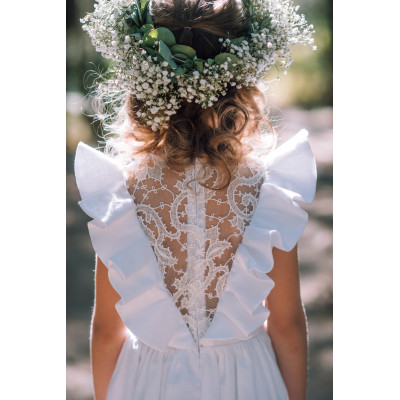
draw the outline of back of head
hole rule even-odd
[[[167,128],[162,128],[154,132],[137,114],[144,102],[130,95],[124,107],[130,122],[125,133],[125,140],[133,139],[141,144],[139,151],[143,153],[155,153],[162,156],[171,168],[181,169],[190,164],[196,158],[219,169],[221,177],[221,187],[225,187],[230,182],[232,170],[234,170],[246,150],[242,142],[243,136],[253,136],[259,134],[259,123],[264,120],[264,99],[260,91],[255,87],[243,87],[240,89],[232,88],[212,106],[204,109],[198,103],[184,101],[177,113],[172,115]],[[155,27],[165,27],[172,31],[178,44],[192,47],[200,59],[210,59],[221,53],[221,38],[233,39],[244,35],[247,29],[244,11],[235,0],[219,0],[215,1],[197,0],[154,0],[150,6]]]
[[[98,87],[99,97],[106,110],[110,108],[111,114],[98,112],[97,117],[105,123],[105,128],[115,136],[106,140],[108,152],[130,158],[136,153],[161,155],[170,168],[183,169],[197,159],[217,168],[223,178],[223,187],[229,183],[232,172],[248,149],[249,138],[260,138],[262,122],[267,122],[264,113],[264,98],[257,85],[272,67],[285,73],[292,63],[291,48],[292,43],[312,44],[314,31],[290,0],[271,0],[262,2],[254,0],[138,0],[130,2],[125,0],[98,0],[94,12],[82,19],[83,27],[89,34],[96,49],[112,62]]]

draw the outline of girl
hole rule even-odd
[[[96,400],[159,399],[171,400],[220,399],[276,399],[305,400],[307,374],[307,340],[305,315],[300,296],[297,251],[296,243],[306,225],[307,215],[296,202],[311,202],[314,196],[316,176],[315,163],[304,130],[276,150],[266,149],[266,140],[275,136],[265,133],[264,97],[256,85],[271,66],[278,64],[286,70],[290,64],[289,44],[298,41],[312,44],[311,29],[288,1],[251,2],[188,0],[170,0],[135,3],[126,0],[104,1],[82,21],[97,49],[114,62],[99,89],[105,105],[114,104],[117,110],[109,122],[106,112],[98,113],[115,136],[107,138],[106,155],[83,144],[78,145],[75,168],[82,208],[94,220],[88,224],[92,242],[97,254],[95,302],[91,334],[91,358]]]

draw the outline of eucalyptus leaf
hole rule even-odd
[[[154,29],[154,26],[150,24],[146,24],[144,25],[140,28],[140,32],[146,33]]]
[[[141,37],[143,37],[143,33],[141,32],[137,32],[130,35],[133,37],[143,38]]]
[[[173,34],[169,29],[162,27],[155,29],[148,32],[144,35],[143,40],[145,45],[149,47],[154,47],[157,41],[158,42],[162,41],[168,46],[173,46],[176,42],[175,38]]]
[[[167,45],[161,40],[160,39],[159,46],[159,54],[162,56],[164,60],[168,62],[171,67],[176,68],[177,66],[173,59],[172,60],[172,55],[171,51]]]
[[[230,43],[237,46],[240,46],[242,42],[247,38],[243,36],[238,38],[232,39],[231,39]]]
[[[188,59],[190,60],[186,60],[183,65],[185,67],[190,68],[188,69],[192,69],[194,68],[194,64],[192,60]]]
[[[202,73],[203,71],[203,60],[199,59],[195,59],[194,61],[194,65],[195,65],[198,72]]]
[[[178,54],[174,54],[173,57],[176,60],[180,63],[184,63],[187,59],[188,61],[188,57],[184,54],[176,53]]]
[[[186,45],[176,44],[170,48],[173,55],[174,54],[182,54],[186,55],[189,59],[193,59],[196,55],[196,50],[191,47]]]
[[[239,60],[237,56],[233,54],[229,53],[221,53],[214,57],[214,59],[216,64],[219,65],[227,63],[229,71],[230,70],[231,70],[238,64]]]
[[[185,71],[183,67],[177,67],[176,72],[175,70],[175,75],[178,76],[179,76],[183,75]]]
[[[145,47],[143,47],[146,52],[152,56],[156,56],[157,54],[157,52],[151,48],[149,47],[143,46]]]
[[[170,59],[172,60],[168,60],[169,65],[173,68],[174,68],[174,69],[178,67],[176,63],[175,64],[174,60]]]
[[[207,62],[210,67],[214,62],[214,59],[209,58],[208,60],[207,58]]]
[[[172,54],[171,51],[165,43],[161,40],[160,39],[159,46],[159,51],[164,58],[165,60],[170,59],[172,58]]]

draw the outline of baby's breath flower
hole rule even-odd
[[[226,95],[228,88],[235,86],[239,89],[245,86],[255,86],[274,65],[285,74],[292,61],[290,44],[300,43],[312,46],[313,42],[314,25],[308,25],[303,15],[297,14],[298,6],[294,7],[291,0],[242,0],[244,6],[253,9],[252,16],[248,22],[249,32],[241,42],[237,42],[221,38],[222,52],[230,54],[223,63],[212,62],[210,66],[205,59],[201,71],[194,66],[183,75],[179,74],[167,59],[159,61],[159,56],[150,55],[143,47],[143,38],[133,36],[127,23],[127,16],[131,15],[135,6],[131,0],[97,0],[94,11],[81,20],[84,29],[90,36],[94,46],[112,65],[97,89],[102,96],[112,99],[120,93],[131,93],[144,101],[136,113],[154,131],[166,126],[171,116],[180,109],[183,99],[194,102],[205,108],[210,107],[222,96]],[[316,50],[316,46],[311,47]]]

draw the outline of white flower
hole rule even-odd
[[[177,76],[166,60],[159,61],[157,57],[151,56],[142,48],[143,39],[129,36],[128,31],[122,21],[128,8],[130,13],[135,5],[131,0],[97,0],[93,12],[81,20],[84,30],[88,32],[96,49],[115,66],[109,70],[110,79],[102,81],[99,91],[110,98],[109,103],[118,105],[116,93],[130,92],[146,102],[136,114],[146,120],[150,128],[157,129],[166,124],[171,116],[181,107],[181,98],[199,104],[204,108],[209,107],[225,95],[229,86],[241,87],[255,84],[264,77],[267,71],[276,66],[286,74],[291,62],[290,44],[299,43],[309,45],[315,51],[317,46],[313,46],[313,25],[308,26],[304,16],[297,14],[298,8],[293,6],[290,0],[248,0],[246,6],[253,6],[253,20],[248,21],[253,31],[238,45],[233,45],[229,39],[218,39],[224,52],[235,55],[239,60],[233,70],[229,71],[230,56],[227,63],[220,65],[204,63],[202,73],[193,67],[185,75]],[[259,21],[271,18],[268,28],[261,29]]]

